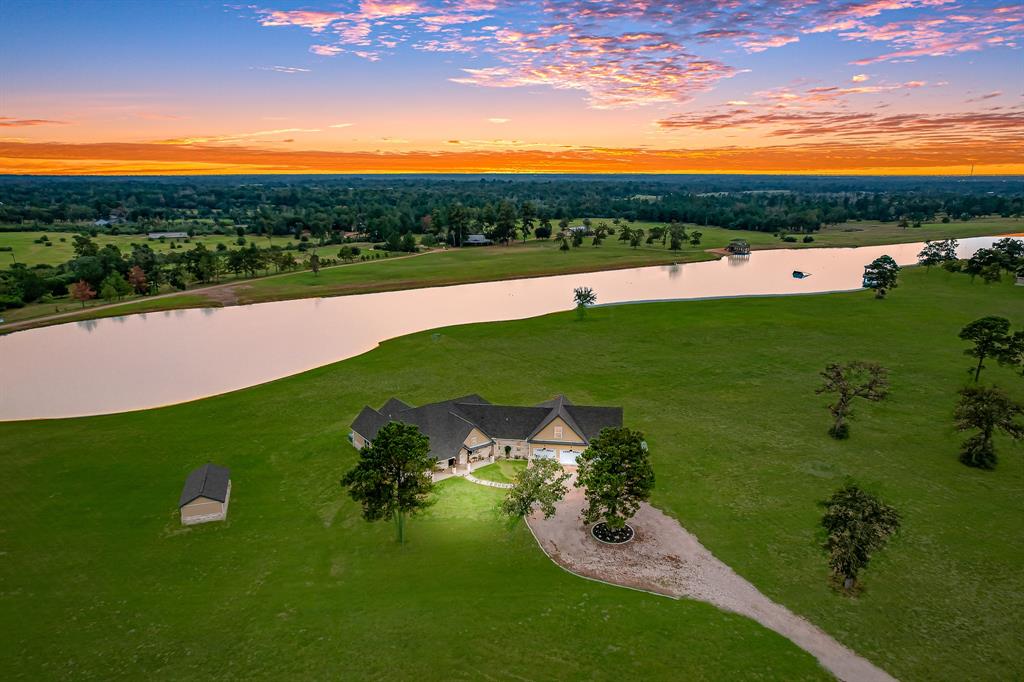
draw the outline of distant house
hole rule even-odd
[[[179,506],[182,524],[190,525],[226,519],[231,489],[230,473],[228,468],[209,463],[194,470],[188,475],[179,500]]]
[[[188,232],[149,232],[147,238],[151,240],[170,239],[185,239],[189,237]]]
[[[734,255],[749,255],[751,252],[750,243],[743,239],[732,239],[725,250]]]
[[[97,219],[93,224],[97,226],[105,226],[125,224],[127,221],[125,217],[115,214],[110,214],[108,219]]]
[[[357,449],[374,439],[382,427],[392,421],[415,425],[429,438],[431,451],[439,468],[465,466],[471,462],[503,457],[522,459],[554,459],[565,465],[575,465],[578,457],[603,428],[622,426],[622,407],[575,406],[563,395],[534,406],[495,405],[478,395],[474,394],[415,408],[393,397],[378,410],[365,406],[352,425],[349,439]]]
[[[488,245],[494,243],[483,234],[469,234],[463,244],[468,246],[481,245]]]

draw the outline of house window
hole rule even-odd
[[[555,426],[554,429],[554,438],[558,439],[562,439],[563,437],[563,427],[561,426]]]

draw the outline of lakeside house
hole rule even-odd
[[[734,239],[725,247],[727,252],[733,255],[750,255],[751,249],[749,242],[743,239]]]
[[[357,449],[373,439],[383,426],[392,421],[416,425],[430,440],[431,454],[436,458],[438,468],[468,466],[477,461],[491,461],[495,458],[532,459],[555,459],[564,465],[575,465],[577,458],[604,428],[622,426],[622,407],[606,407],[573,405],[563,394],[534,406],[495,405],[478,395],[473,394],[414,408],[397,398],[391,398],[378,409],[365,406],[352,424],[349,439]]]
[[[181,522],[186,525],[191,525],[226,519],[231,490],[230,471],[225,467],[209,463],[190,472],[184,485],[179,501]]]

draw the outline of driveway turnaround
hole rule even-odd
[[[630,524],[635,530],[634,539],[622,545],[607,545],[595,540],[579,518],[585,499],[581,489],[573,488],[558,505],[556,516],[546,520],[536,511],[528,520],[528,524],[545,553],[566,570],[583,577],[676,598],[684,597],[708,602],[720,608],[747,616],[787,638],[812,655],[831,673],[844,682],[894,682],[895,678],[835,640],[821,629],[768,598],[716,557],[676,521],[650,505],[644,503]]]

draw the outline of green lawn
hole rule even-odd
[[[508,404],[534,404],[562,391],[576,402],[624,406],[627,425],[645,431],[658,477],[653,503],[677,517],[737,573],[903,680],[1015,679],[1024,675],[1020,614],[1024,608],[1023,449],[1000,439],[1001,461],[994,473],[968,469],[957,462],[951,409],[970,362],[956,333],[966,322],[986,314],[1002,314],[1024,324],[1024,289],[970,282],[966,276],[912,270],[886,301],[875,301],[869,292],[800,297],[646,304],[596,309],[582,322],[569,313],[503,323],[464,326],[399,338],[356,358],[259,387],[174,407],[104,417],[0,425],[2,463],[0,617],[5,640],[0,669],[6,678],[188,676],[220,669],[238,677],[586,679],[796,679],[822,676],[812,659],[765,629],[702,604],[666,599],[577,579],[550,564],[521,525],[509,532],[492,509],[502,493],[456,480],[443,483],[431,513],[410,523],[408,547],[394,546],[390,524],[365,524],[336,483],[356,455],[344,436],[359,407],[396,395],[416,404],[471,392]],[[873,561],[855,600],[831,592],[816,530],[820,501],[851,476],[903,513],[904,532]],[[877,360],[892,370],[892,397],[881,404],[858,405],[850,441],[828,439],[827,398],[815,395],[819,370],[830,360]],[[232,467],[234,486],[228,522],[182,530],[174,506],[187,470],[209,459]],[[984,373],[1024,401],[1024,379],[995,366]],[[580,356],[538,352],[537,339],[553,339]]]
[[[395,290],[432,286],[643,266],[665,263],[707,260],[715,257],[702,250],[708,245],[675,253],[660,245],[643,245],[635,249],[611,238],[599,247],[592,247],[588,237],[583,246],[566,252],[559,250],[560,242],[555,240],[516,242],[506,246],[471,247],[435,251],[412,258],[382,260],[322,270],[318,275],[305,271],[274,278],[247,282],[236,289],[242,303]],[[724,246],[729,240],[718,240],[714,245]]]
[[[474,470],[473,475],[477,478],[502,483],[511,483],[519,472],[525,469],[527,464],[525,460],[498,460],[493,463]]]
[[[14,261],[32,266],[38,264],[57,265],[74,258],[73,237],[78,233],[70,232],[41,231],[39,232],[0,232],[0,247],[9,246],[13,247],[13,259],[11,252],[0,252],[0,267],[7,267]],[[125,253],[131,252],[131,243],[147,244],[157,253],[171,253],[171,241],[148,240],[145,234],[115,235],[100,234],[92,240],[101,247],[113,243]],[[190,242],[176,241],[181,251],[193,248],[196,243],[202,243],[213,250],[219,242],[236,249],[237,236],[215,235],[191,237]],[[33,243],[43,235],[47,235],[52,246]],[[264,247],[267,243],[265,239],[254,237],[256,243]],[[288,244],[289,240],[282,238],[274,242],[282,246]]]
[[[883,223],[872,221],[850,222],[824,228],[813,234],[814,242],[802,243],[802,235],[794,234],[798,241],[794,243],[783,241],[769,233],[731,230],[687,224],[687,230],[700,230],[704,236],[703,241],[707,247],[725,246],[731,238],[744,238],[755,248],[798,248],[867,246],[992,235],[1024,232],[1024,220],[1012,218],[985,217],[967,221],[924,223],[918,228],[900,228],[896,222]],[[665,223],[636,221],[632,226],[647,230]],[[592,218],[593,225],[603,221],[612,226],[610,219]],[[577,220],[571,224],[582,224]]]

